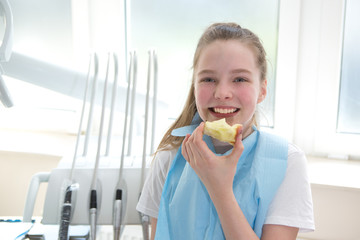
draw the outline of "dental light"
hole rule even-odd
[[[8,1],[6,0],[0,0],[0,10],[3,10],[5,14],[5,31],[1,46],[0,47],[0,100],[5,107],[12,107],[13,103],[9,94],[8,90],[2,77],[3,71],[1,66],[1,62],[5,62],[9,61],[11,55],[12,45],[13,23],[12,14],[10,6]]]

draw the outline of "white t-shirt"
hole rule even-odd
[[[289,143],[288,152],[288,162],[285,177],[269,207],[266,219],[264,224],[273,224],[289,226],[299,228],[300,232],[314,231],[315,227],[314,223],[313,208],[311,192],[307,170],[307,161],[304,153],[298,147],[293,144]],[[172,150],[158,152],[152,163],[151,168],[145,182],[142,193],[136,208],[138,211],[157,219],[161,196],[166,177],[172,162],[178,150],[177,148]]]

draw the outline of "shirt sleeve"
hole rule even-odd
[[[288,163],[285,177],[276,194],[269,207],[266,219],[264,224],[273,224],[282,225],[299,228],[299,232],[305,232],[314,231],[315,229],[312,198],[310,184],[307,169],[307,160],[304,152],[294,145],[289,143]]]
[[[163,188],[169,169],[177,151],[177,149],[173,149],[175,150],[163,151],[158,152],[152,162],[150,170],[146,178],[141,194],[139,201],[136,207],[136,210],[156,219],[158,215],[160,202]]]

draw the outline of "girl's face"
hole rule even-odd
[[[257,67],[255,55],[249,47],[237,40],[218,40],[204,47],[199,57],[198,63],[194,71],[195,76],[194,80],[196,105],[200,116],[204,121],[212,121],[226,118],[227,123],[231,125],[238,123],[243,124],[243,137],[248,136],[251,132],[252,119],[255,112],[256,105],[265,99],[267,80],[261,81],[259,68]]]

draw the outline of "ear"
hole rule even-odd
[[[257,103],[261,103],[265,98],[267,94],[267,79],[263,79],[265,80],[261,81],[260,85],[260,89]]]

